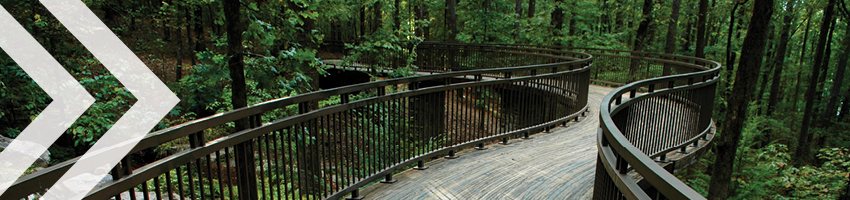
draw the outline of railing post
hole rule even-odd
[[[429,167],[424,165],[424,161],[423,160],[419,160],[417,163],[417,166],[412,169],[420,170],[424,170],[429,168]]]
[[[364,196],[361,196],[359,193],[359,189],[355,189],[357,190],[352,191],[350,197],[346,198],[346,200],[360,200],[364,198]]]
[[[341,104],[346,104],[350,102],[350,93],[344,93],[346,94],[341,94],[340,96],[341,100]]]
[[[447,159],[453,159],[458,158],[460,157],[455,154],[455,150],[450,150],[447,156],[444,157]]]
[[[397,182],[397,180],[393,179],[392,174],[393,176],[392,172],[389,172],[386,176],[385,174],[385,179],[381,181],[381,183],[385,183],[390,184]]]
[[[662,154],[658,159],[658,160],[655,161],[665,163],[671,162],[667,159],[667,157],[666,153]]]
[[[531,137],[529,132],[531,131],[524,131],[522,139],[533,139],[533,137]]]
[[[499,142],[499,144],[506,145],[510,144],[508,140],[508,139],[507,135],[506,137],[503,137],[501,142]]]

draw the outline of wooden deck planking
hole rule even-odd
[[[548,199],[590,199],[592,190],[596,156],[596,135],[598,127],[598,107],[603,97],[614,89],[605,87],[591,85],[589,97],[589,113],[579,122],[570,122],[568,127],[553,128],[552,133],[537,133],[532,140],[514,139],[507,145],[495,144],[489,145],[487,150],[466,150],[456,153],[461,157],[456,159],[439,159],[426,163],[430,168],[426,170],[409,170],[393,175],[398,182],[391,184],[378,183],[362,188],[361,193],[367,199]]]

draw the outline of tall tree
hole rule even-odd
[[[848,87],[848,91],[844,93],[844,98],[843,103],[841,107],[839,117],[838,116],[839,121],[844,122],[850,122],[850,118],[846,117],[850,115],[850,114],[847,113],[850,112],[850,87]],[[850,191],[847,192],[850,193]]]
[[[234,109],[242,108],[247,106],[247,88],[245,79],[243,51],[244,51],[242,34],[245,29],[241,16],[240,9],[241,5],[239,0],[224,0],[223,4],[226,23],[226,31],[228,36],[227,45],[227,52],[230,57],[228,61],[228,65],[231,79],[231,103]],[[239,169],[252,169],[250,170],[238,170],[239,176],[248,177],[253,177],[254,173],[253,166],[253,156],[237,156],[235,160]],[[246,142],[236,146],[237,155],[252,155],[248,153],[253,151],[252,142]],[[257,194],[256,190],[240,190],[238,195],[244,199],[257,199]],[[250,125],[247,119],[235,120],[235,125],[236,131],[248,129]],[[239,179],[239,188],[256,188],[256,182],[246,179]]]
[[[178,31],[177,38],[177,40],[178,46],[176,54],[177,58],[176,59],[176,65],[174,69],[175,71],[175,82],[178,82],[182,77],[183,58],[182,55],[184,47],[183,45],[182,34],[182,28],[178,25],[176,30]],[[187,10],[183,10],[184,12],[182,13],[186,14],[187,18],[189,18]],[[182,18],[179,13],[178,15],[178,19]],[[190,28],[185,31],[190,32]],[[179,7],[179,3],[178,6],[178,10],[180,10]],[[189,24],[188,22],[187,25]]]
[[[394,10],[393,19],[394,21],[393,30],[399,30],[401,27],[400,19],[401,17],[400,13],[401,9],[400,4],[400,0],[394,0],[394,7],[393,12]]]
[[[771,63],[774,67],[773,77],[768,100],[767,111],[766,116],[771,116],[777,104],[779,95],[779,87],[781,79],[781,75],[785,64],[786,52],[790,37],[791,26],[793,19],[794,13],[793,13],[795,1],[790,1],[786,7],[786,11],[784,14],[780,40],[777,45],[776,56]]]
[[[516,16],[517,16],[515,20],[514,25],[515,30],[514,35],[515,41],[518,40],[518,36],[520,31],[520,25],[519,21],[522,17],[522,0],[516,0],[515,3],[515,8]]]
[[[850,112],[850,87],[848,87],[848,91],[840,95],[844,97],[843,103],[840,107],[839,115],[836,121],[842,122],[846,121],[845,117],[848,115],[847,112]],[[845,71],[847,66],[848,58],[847,56],[842,56],[839,61],[838,66],[839,71],[835,73],[837,74],[836,83],[833,85],[843,86],[843,81],[846,77]],[[843,41],[842,48],[843,55],[847,55],[850,54],[850,25],[845,25],[845,37]],[[850,9],[848,9],[847,4],[841,1],[840,4],[837,8],[845,19],[850,19]],[[845,199],[850,199],[850,184],[848,184],[848,188],[845,192]],[[837,107],[839,102],[833,102],[833,100],[837,100],[837,95],[835,95],[830,103]],[[833,87],[832,94],[838,94],[838,87]],[[830,108],[829,103],[826,109]]]
[[[458,33],[457,24],[456,5],[457,6],[456,0],[446,0],[447,7],[446,12],[446,31],[448,32],[446,40],[449,42],[457,42],[457,41],[456,37]]]
[[[697,25],[697,34],[695,54],[696,57],[705,58],[704,50],[707,42],[706,31],[706,24],[708,12],[707,13],[708,4],[708,0],[699,0],[699,11]]]
[[[678,22],[679,18],[680,0],[672,0],[671,7],[671,14],[666,37],[665,49],[665,53],[672,54],[676,52],[677,44],[676,46],[677,38]],[[666,64],[662,71],[662,75],[671,75],[671,66]]]
[[[535,9],[536,5],[536,0],[529,0],[528,5],[528,6],[527,18],[533,18],[536,13]]]
[[[232,100],[233,110],[247,106],[247,89],[245,79],[243,53],[244,49],[242,43],[243,39],[242,34],[244,32],[244,28],[239,8],[240,8],[240,4],[238,0],[224,0],[224,12],[227,23],[227,33],[228,37],[227,44],[227,53],[230,57],[228,63],[231,79],[232,93],[231,100]],[[242,121],[237,121],[236,126],[237,130],[242,130],[248,128],[247,123],[239,123]]]
[[[371,25],[373,26],[371,29],[371,33],[373,34],[381,29],[383,25],[383,14],[382,10],[383,4],[382,6],[382,1],[376,1],[373,5],[373,17],[372,19],[373,21]]]
[[[729,27],[727,35],[726,54],[726,75],[725,80],[730,81],[731,79],[732,73],[735,69],[734,64],[736,57],[733,52],[732,41],[733,34],[735,29],[737,29],[736,16],[736,12],[739,6],[744,4],[749,0],[745,0],[742,2],[738,1],[734,4],[733,8],[730,13],[730,20]],[[721,94],[726,94],[725,92]]]
[[[416,13],[416,20],[428,20],[429,17],[428,10],[427,6],[423,3],[419,3],[417,6]],[[430,37],[430,28],[427,26],[417,26],[416,35],[422,37],[426,40],[432,39]]]
[[[843,53],[840,55],[845,55],[840,57],[836,67],[835,78],[833,78],[834,82],[833,87],[830,88],[830,92],[831,96],[825,108],[824,116],[823,116],[825,120],[831,120],[835,118],[837,109],[838,102],[841,97],[849,94],[841,94],[840,90],[844,85],[845,74],[848,61],[848,57],[846,55],[850,54],[850,26],[845,26],[845,37],[842,41],[842,46],[841,48]]]
[[[651,14],[653,9],[653,0],[644,0],[642,11],[642,18],[636,33],[636,38],[634,42],[633,49],[635,51],[644,51],[647,45],[652,38],[653,32],[651,25],[653,19]],[[640,63],[638,60],[632,60],[629,70],[629,74],[632,75],[633,79],[637,78],[636,74]]]
[[[708,199],[717,200],[726,199],[730,193],[729,187],[733,168],[733,164],[737,148],[741,138],[741,133],[744,123],[747,118],[747,106],[751,99],[764,54],[766,40],[768,28],[767,26],[773,13],[774,4],[773,0],[756,0],[754,4],[752,17],[749,26],[748,31],[743,43],[742,57],[748,59],[741,59],[739,64],[740,66],[736,74],[732,93],[741,95],[732,95],[727,102],[729,108],[725,115],[726,122],[722,124],[719,138],[715,145],[717,151],[714,165],[712,169]]]
[[[813,66],[812,74],[809,83],[808,88],[805,94],[806,98],[805,99],[806,102],[800,132],[798,136],[798,144],[793,158],[795,166],[800,166],[806,164],[810,161],[811,148],[810,147],[812,140],[812,134],[808,131],[811,125],[813,114],[815,96],[818,84],[821,66],[823,62],[824,52],[829,33],[829,25],[832,21],[833,9],[836,0],[829,0],[827,5],[824,10],[823,22],[820,31],[820,35],[815,53],[815,62]]]
[[[554,28],[553,33],[553,35],[557,36],[561,36],[561,30],[563,27],[563,16],[564,18],[563,10],[561,7],[563,0],[555,0],[554,2],[555,6],[555,10],[553,11],[551,15],[552,21],[551,21]]]

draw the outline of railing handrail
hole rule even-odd
[[[591,62],[593,56],[585,53],[578,53],[546,49],[519,47],[514,47],[507,50],[521,50],[538,52],[563,53],[580,56],[580,60],[522,66],[448,72],[430,75],[399,78],[358,84],[275,99],[249,106],[187,122],[148,134],[131,150],[130,154],[203,131],[203,130],[272,110],[311,101],[320,100],[336,95],[351,93],[397,84],[437,80],[462,76],[522,71],[527,70],[561,68],[569,69],[552,75],[581,72],[589,70],[589,65],[572,69],[574,65],[580,65]],[[102,189],[114,185],[121,187],[131,184],[135,184],[149,175],[162,172],[167,166],[173,168],[173,164],[199,158],[197,156],[206,155],[220,145],[235,145],[239,141],[244,141],[261,134],[262,131],[268,131],[270,127],[277,127],[306,120],[320,112],[330,109],[336,109],[368,101],[382,99],[401,94],[395,93],[382,96],[364,99],[292,116],[255,128],[242,131],[209,141],[205,145],[182,151],[134,170],[132,174],[118,180],[114,180],[103,187],[94,189],[90,197],[109,197],[109,195],[98,192]],[[10,186],[9,191],[38,191],[48,188],[64,174],[81,157],[77,157],[20,178]],[[490,45],[470,44],[456,44],[424,43],[434,45],[481,47],[494,47]],[[493,80],[468,83],[462,83],[452,84],[443,88],[461,87],[467,84],[492,83],[504,80]],[[23,192],[18,194],[3,194],[3,198],[9,196],[14,199],[22,198],[32,193]],[[401,92],[405,94],[413,94],[439,88],[421,88],[416,91]],[[521,80],[550,75],[550,74],[524,77],[515,77],[510,80]],[[540,56],[551,57],[551,54],[536,53]],[[573,58],[561,56],[561,60],[569,60]]]

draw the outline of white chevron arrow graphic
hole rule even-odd
[[[95,102],[94,98],[27,32],[13,17],[6,9],[0,5],[0,46],[53,100],[22,132],[0,155],[0,194],[4,193],[10,186],[38,157],[44,153],[47,149],[81,115]]]
[[[41,0],[40,2],[126,87],[138,100],[95,144],[88,152],[81,157],[73,167],[60,178],[42,198],[50,200],[57,199],[78,200],[82,198],[153,128],[180,100],[176,97],[147,67],[138,57],[123,44],[97,16],[88,9],[84,3],[78,0]]]
[[[42,199],[61,199],[78,200],[83,198],[150,130],[180,101],[144,64],[135,54],[131,51],[79,0],[41,0],[42,4],[123,84],[138,100],[95,144],[87,153],[52,186]],[[58,86],[75,85],[79,90],[61,91],[73,95],[86,97],[75,97],[80,100],[67,103],[77,103],[77,106],[68,106],[64,109],[55,109],[71,113],[65,115],[64,121],[45,120],[41,123],[51,125],[62,124],[65,129],[94,101],[66,72],[62,71],[67,79],[62,82],[53,82]],[[19,41],[8,41],[11,45],[2,47],[6,49],[30,47],[26,44],[33,45],[44,51],[32,38],[28,37],[33,43],[13,43]],[[7,30],[7,24],[2,24],[2,37],[8,33],[29,36],[18,24],[14,23],[18,29]],[[15,22],[8,12],[4,12],[7,19],[9,24]],[[27,55],[36,59],[46,59],[44,55]],[[49,75],[44,76],[52,82],[58,79]],[[45,149],[52,141],[48,142],[41,141]],[[36,156],[41,154],[42,150],[37,154],[29,153]],[[21,161],[27,166],[31,163]],[[55,99],[51,106],[57,103]],[[2,185],[6,189],[9,185]],[[42,64],[37,62],[36,67]],[[31,76],[36,74],[28,72]],[[45,84],[39,83],[43,88]],[[51,110],[50,106],[45,111]],[[70,116],[75,117],[69,120]]]

